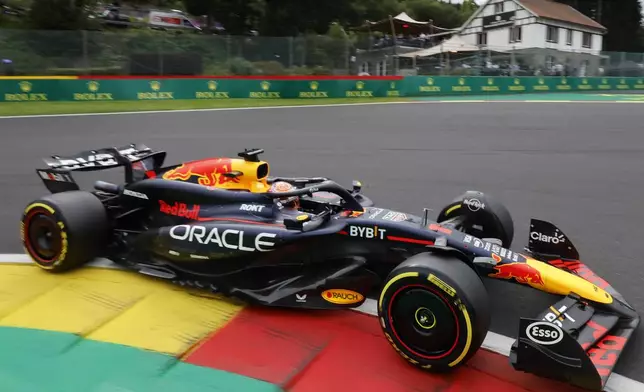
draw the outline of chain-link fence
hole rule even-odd
[[[550,76],[644,76],[644,53],[631,53],[580,51],[567,51],[540,48],[516,49],[512,47],[458,48],[446,48],[439,45],[411,45],[394,42],[388,45],[369,36],[347,36],[335,38],[327,35],[306,35],[295,37],[225,36],[144,29],[125,29],[118,31],[49,31],[0,29],[0,74],[25,75],[268,75],[395,75]],[[418,56],[420,50],[431,50]]]
[[[48,31],[26,30],[0,30],[0,59],[9,60],[11,72],[16,75],[75,75],[79,74],[140,75],[239,75],[264,74],[269,75],[348,74],[352,72],[350,62],[353,49],[348,39],[317,35],[291,37],[224,36],[143,29],[123,30],[118,32],[96,31]]]

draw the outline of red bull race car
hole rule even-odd
[[[358,181],[348,189],[325,177],[303,178],[270,177],[268,162],[259,159],[262,149],[244,150],[235,158],[209,158],[163,167],[166,153],[135,144],[124,147],[86,151],[67,157],[55,156],[45,159],[48,167],[36,171],[51,193],[29,203],[22,214],[21,234],[25,249],[39,267],[54,274],[83,266],[97,257],[106,258],[127,269],[190,288],[239,298],[254,305],[310,309],[358,308],[369,297],[375,298],[382,331],[393,348],[412,365],[429,372],[445,372],[464,365],[482,345],[490,324],[490,309],[483,279],[498,279],[559,296],[558,300],[540,314],[521,317],[509,360],[515,369],[558,380],[591,390],[602,390],[624,348],[640,321],[638,314],[614,288],[579,260],[579,254],[567,236],[550,222],[534,219],[530,223],[530,239],[524,253],[510,250],[515,230],[510,214],[502,204],[479,191],[468,191],[444,206],[432,221],[426,208],[419,216],[378,206],[364,194]],[[98,180],[91,191],[82,191],[72,176],[73,172],[99,170],[124,167],[125,179],[121,185]]]

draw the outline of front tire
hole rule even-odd
[[[25,251],[34,261],[41,268],[51,272],[63,272],[80,266],[98,256],[105,247],[109,238],[109,223],[106,211],[100,200],[93,194],[82,191],[73,191],[47,195],[30,203],[22,214],[21,223],[21,238]]]
[[[490,322],[490,313],[488,299],[484,285],[476,272],[461,260],[452,256],[435,253],[423,253],[411,257],[393,270],[388,277],[378,302],[378,314],[385,337],[397,352],[411,364],[422,369],[434,372],[446,372],[465,364],[480,347],[487,333]]]
[[[441,223],[455,219],[461,222],[456,226],[457,230],[464,232],[478,238],[490,238],[499,239],[503,247],[510,248],[513,240],[514,232],[514,224],[510,213],[505,206],[494,198],[479,191],[468,191],[453,200],[450,204],[446,205],[439,213],[437,218],[437,222]]]

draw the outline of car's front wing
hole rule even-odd
[[[518,337],[511,349],[510,362],[515,369],[558,380],[590,390],[602,391],[625,347],[640,322],[639,316],[611,287],[609,291],[616,294],[611,304],[602,304],[590,303],[572,294],[562,299],[534,319],[520,318]]]

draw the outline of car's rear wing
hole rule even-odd
[[[144,173],[149,170],[156,170],[162,166],[166,157],[166,151],[154,151],[143,144],[131,144],[118,148],[112,147],[80,152],[74,155],[66,156],[53,155],[43,160],[49,168],[37,169],[37,173],[49,191],[55,193],[79,189],[70,172],[79,171],[83,172],[104,170],[123,166],[125,170],[125,183],[135,182],[135,173]]]

